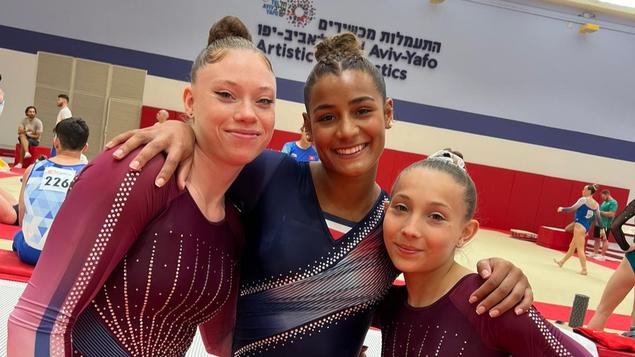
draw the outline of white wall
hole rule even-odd
[[[406,81],[389,80],[389,93],[399,99],[549,126],[633,141],[635,126],[629,123],[635,109],[635,101],[630,100],[631,93],[635,92],[635,72],[631,69],[635,60],[635,23],[630,27],[603,21],[601,31],[590,35],[577,34],[579,17],[499,0],[451,0],[437,6],[421,0],[394,1],[376,0],[339,2],[314,0],[315,19],[304,28],[294,28],[284,19],[265,14],[262,5],[272,0],[250,1],[198,0],[182,3],[166,0],[155,0],[150,7],[143,2],[82,0],[60,0],[53,2],[23,0],[4,3],[0,18],[0,24],[191,60],[204,45],[209,24],[226,14],[239,15],[247,22],[252,32],[257,34],[257,24],[262,24],[318,33],[318,20],[322,18],[371,27],[377,30],[377,41],[381,31],[399,31],[442,42],[442,50],[438,55],[439,67],[434,70],[421,69],[405,65],[409,74]],[[311,65],[271,56],[277,75],[283,78],[304,81]],[[66,21],[52,19],[73,19]]]
[[[579,17],[550,8],[527,6],[533,1],[475,0],[450,0],[436,6],[420,0],[386,1],[375,0],[340,2],[314,0],[315,20],[299,31],[318,33],[318,19],[323,18],[371,27],[377,30],[376,44],[382,31],[398,31],[442,42],[442,50],[437,56],[440,65],[434,70],[409,67],[407,81],[387,80],[389,95],[401,100],[499,117],[555,128],[561,128],[635,142],[635,102],[632,98],[635,91],[635,23],[613,23],[608,19],[599,20],[602,30],[587,36],[577,33]],[[191,60],[205,43],[209,25],[225,14],[238,15],[246,21],[257,41],[257,25],[262,24],[294,29],[286,20],[265,14],[261,4],[271,0],[246,2],[211,0],[195,0],[186,4],[165,0],[156,0],[150,7],[138,2],[83,0],[60,0],[54,3],[24,0],[3,5],[0,24],[184,59]],[[388,133],[387,147],[427,155],[440,147],[451,146],[467,153],[471,162],[591,182],[599,182],[631,189],[631,198],[635,197],[635,162],[619,160],[462,132],[401,122]],[[0,69],[5,77],[2,85],[7,92],[7,107],[0,121],[0,145],[13,145],[16,122],[32,98],[35,73],[35,56],[0,49]],[[186,82],[150,75],[146,81],[143,104],[182,111],[181,96]],[[312,65],[270,55],[278,77],[303,82]],[[278,106],[277,129],[298,131],[303,105],[280,100]],[[72,21],[50,21],[69,17]],[[14,98],[21,102],[16,108]]]

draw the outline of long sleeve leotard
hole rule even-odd
[[[163,161],[162,157],[155,158],[139,173],[128,171],[128,161],[113,162],[110,151],[99,156],[86,167],[73,185],[52,226],[40,260],[27,287],[10,317],[8,329],[8,356],[184,356],[199,325],[209,351],[226,356],[229,352],[234,321],[238,266],[241,242],[237,213],[227,204],[225,220],[214,224],[206,220],[187,191],[179,192],[173,179],[162,188],[155,187],[153,181]]]

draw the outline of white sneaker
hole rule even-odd
[[[26,152],[24,156],[25,159],[28,159],[32,157],[32,155],[28,152]]]
[[[14,165],[14,168],[22,168],[22,163],[17,163],[19,164]]]
[[[604,261],[607,259],[605,258],[606,257],[600,256],[599,255],[595,257],[596,260],[600,261]]]

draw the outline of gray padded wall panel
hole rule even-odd
[[[75,93],[72,110],[74,116],[78,116],[83,118],[89,126],[90,132],[88,143],[89,147],[86,155],[90,158],[94,157],[94,155],[100,152],[103,146],[104,116],[106,103],[105,98],[96,96],[79,93]]]
[[[146,75],[147,71],[125,67],[113,65],[112,78],[110,96],[114,98],[123,99],[129,99],[138,101],[142,101]]]
[[[68,94],[68,93],[71,88],[71,83],[74,57],[65,56],[43,52],[38,52],[38,66],[36,80],[36,84],[57,89],[62,93]]]
[[[105,142],[107,142],[115,136],[126,131],[138,128],[141,108],[141,102],[118,100],[120,99],[110,98],[109,103],[107,117],[107,122],[105,134]]]
[[[98,96],[102,97],[106,97],[108,90],[108,83],[110,75],[110,69],[111,65],[107,63],[92,61],[81,59],[76,59],[75,68],[74,91]]]

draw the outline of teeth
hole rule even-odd
[[[336,149],[336,152],[341,155],[349,155],[354,154],[360,151],[364,148],[365,144],[361,144],[353,147],[341,149]]]

